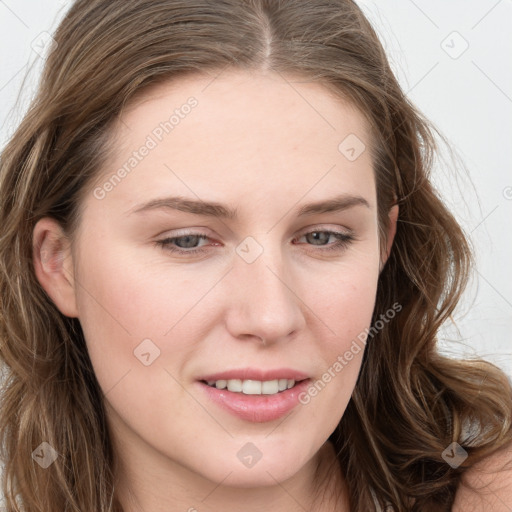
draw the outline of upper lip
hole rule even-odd
[[[241,380],[247,380],[268,381],[280,379],[285,379],[298,381],[303,380],[308,378],[308,375],[300,371],[288,368],[267,369],[249,368],[241,368],[239,369],[233,369],[220,372],[203,376],[199,380],[209,381],[228,380],[238,379]]]

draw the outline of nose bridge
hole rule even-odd
[[[235,266],[232,278],[235,282],[234,287],[236,291],[233,295],[231,305],[231,313],[229,325],[234,336],[251,335],[262,338],[267,342],[277,341],[300,329],[304,321],[299,299],[292,290],[291,275],[290,269],[286,267],[287,263],[280,247],[267,236],[264,244],[248,237],[237,248],[238,255],[235,261]]]

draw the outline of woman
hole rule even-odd
[[[467,510],[508,510],[506,486],[510,482],[512,390],[506,376],[491,363],[445,359],[436,350],[436,332],[453,311],[466,283],[472,257],[462,231],[430,185],[429,170],[435,147],[431,128],[405,97],[391,71],[377,36],[357,6],[351,1],[200,0],[78,0],[56,31],[37,98],[3,153],[0,173],[2,358],[6,365],[0,424],[6,509],[95,511],[245,510],[392,511]]]

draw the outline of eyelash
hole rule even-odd
[[[189,232],[176,237],[170,237],[154,242],[159,246],[165,250],[182,255],[194,255],[207,252],[207,249],[201,248],[193,248],[188,250],[172,247],[171,244],[177,240],[188,237],[197,237],[202,240],[205,240],[209,238],[205,233],[199,233]],[[334,243],[327,246],[318,246],[321,247],[326,247],[319,250],[323,252],[328,251],[339,251],[347,247],[350,243],[354,241],[355,237],[351,234],[344,233],[330,230],[313,230],[302,234],[300,238],[315,233],[326,233],[335,236],[338,240]]]

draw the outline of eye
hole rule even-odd
[[[194,233],[190,232],[176,237],[171,237],[155,242],[161,247],[168,251],[175,253],[186,255],[201,253],[207,252],[206,250],[200,247],[198,248],[194,245],[201,240],[206,240],[210,237],[203,233]]]
[[[208,234],[197,232],[190,232],[174,237],[170,237],[154,242],[160,247],[167,251],[181,255],[193,255],[201,253],[205,253],[209,250],[197,244],[202,240],[209,240]],[[348,233],[330,230],[314,230],[301,235],[298,239],[305,238],[313,245],[320,247],[319,251],[327,251],[342,250],[355,240],[355,236],[350,232]],[[332,243],[321,243],[328,242],[331,237],[336,240]]]
[[[300,238],[306,238],[315,242],[321,242],[319,243],[313,243],[312,245],[323,247],[322,241],[326,241],[333,237],[337,240],[333,243],[327,245],[327,247],[321,249],[322,251],[341,250],[343,249],[356,239],[353,234],[329,230],[316,230],[314,231],[310,231],[302,235]]]

